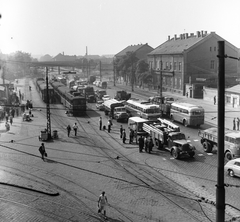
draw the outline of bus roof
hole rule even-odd
[[[139,117],[130,117],[129,120],[132,120],[134,122],[149,122],[149,120]]]
[[[182,108],[189,108],[187,109],[198,108],[203,109],[203,107],[201,106],[196,105],[188,103],[181,102],[183,103],[178,102],[174,102],[170,105],[175,106]]]
[[[151,108],[159,108],[159,105],[154,104],[150,103],[144,103],[146,102],[141,103],[141,101],[129,100],[127,100],[126,105],[131,104],[139,107],[144,109]]]

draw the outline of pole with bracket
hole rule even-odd
[[[47,99],[46,104],[47,124],[47,130],[48,140],[52,139],[51,134],[51,126],[50,111],[49,99],[48,80],[48,67],[46,67],[46,101]]]

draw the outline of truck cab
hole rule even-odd
[[[179,159],[181,155],[188,155],[191,157],[192,157],[196,154],[195,153],[196,148],[190,143],[186,140],[185,134],[184,134],[180,132],[170,132],[168,135],[167,144],[165,147],[165,149],[169,150],[171,154],[175,159]]]
[[[114,110],[114,120],[115,118],[117,122],[124,121],[122,122],[127,122],[129,117],[129,115],[126,111],[125,107],[124,106],[122,107],[115,107]]]

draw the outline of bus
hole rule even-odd
[[[152,104],[145,101],[142,102],[138,100],[131,99],[126,101],[125,107],[128,113],[130,113],[131,116],[138,116],[142,118],[144,118],[148,120],[157,120],[161,115],[160,108],[159,110],[159,105]]]
[[[176,121],[181,123],[185,126],[195,126],[199,127],[200,125],[204,124],[204,111],[203,107],[200,106],[187,103],[175,103],[175,102],[171,104],[170,113],[170,117],[172,121]]]

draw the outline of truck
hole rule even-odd
[[[236,131],[225,129],[225,140],[224,151],[225,157],[228,161],[229,160],[240,157],[240,132],[238,131]],[[198,132],[198,136],[202,138],[201,139],[200,141],[203,147],[203,150],[208,153],[211,153],[213,149],[213,148],[217,148],[218,142],[218,130],[216,127],[212,127],[205,130],[201,130]]]
[[[128,118],[130,117],[126,110],[124,106],[119,106],[121,107],[115,107],[114,110],[114,114],[113,118],[116,119],[117,122],[128,122]]]
[[[110,117],[114,118],[114,112],[116,112],[116,109],[114,108],[120,107],[124,107],[124,104],[120,101],[118,101],[114,99],[111,99],[104,101],[104,103],[103,103],[105,115],[109,115]]]
[[[127,100],[131,98],[131,93],[127,93],[127,92],[123,90],[121,91],[117,91],[115,97],[114,96],[115,99],[120,101],[123,100]]]
[[[136,143],[138,143],[138,137],[142,136],[146,136],[147,134],[148,133],[143,130],[143,124],[146,123],[150,123],[153,121],[149,120],[139,117],[130,117],[128,120],[128,127],[129,129],[134,131],[134,138],[136,139]]]
[[[150,135],[153,141],[154,145],[156,145],[159,149],[163,149],[168,150],[175,160],[176,159],[180,159],[181,156],[186,155],[190,156],[191,158],[194,157],[196,148],[190,143],[187,140],[185,134],[179,131],[177,126],[172,128],[169,128],[164,124],[158,121],[157,121],[153,123],[144,123],[143,126],[143,130]]]

